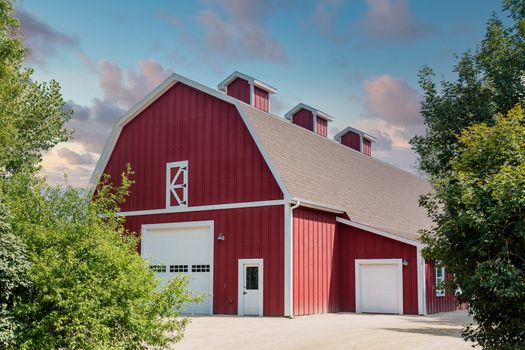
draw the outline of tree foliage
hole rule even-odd
[[[457,295],[459,302],[468,302],[477,326],[468,328],[464,333],[467,339],[477,342],[487,349],[519,348],[525,345],[525,119],[522,109],[518,106],[510,111],[507,116],[499,115],[494,126],[480,124],[466,128],[458,138],[457,154],[450,161],[451,171],[435,182],[435,194],[427,196],[424,202],[436,224],[436,230],[424,232],[423,239],[434,256],[438,257],[446,264],[448,271],[455,274],[455,280],[448,286],[453,290],[459,286],[462,292]]]
[[[129,171],[123,175],[120,187],[110,186],[108,177],[103,179],[93,199],[86,191],[69,188],[50,188],[37,176],[43,152],[68,139],[72,133],[63,126],[72,114],[64,111],[64,103],[58,82],[40,83],[31,80],[32,70],[23,66],[25,51],[19,39],[18,22],[12,15],[13,9],[11,0],[0,0],[0,349],[127,349],[166,348],[181,338],[188,319],[179,317],[179,313],[187,302],[199,301],[187,292],[187,279],[180,277],[162,286],[144,260],[137,254],[137,239],[123,227],[124,218],[117,215],[119,206],[127,195],[131,184]]]
[[[422,198],[421,204],[426,207],[434,223],[433,229],[423,232],[422,239],[428,245],[424,252],[427,258],[440,260],[456,278],[447,284],[451,291],[460,290],[457,302],[468,302],[477,325],[465,328],[463,335],[467,339],[476,342],[486,349],[520,349],[525,347],[525,181],[525,120],[521,109],[525,96],[525,0],[503,0],[503,8],[509,16],[507,27],[495,14],[488,22],[486,34],[478,50],[467,52],[460,56],[454,70],[458,77],[456,81],[442,81],[439,85],[434,82],[434,72],[427,66],[420,71],[420,84],[425,93],[421,111],[426,123],[426,134],[412,138],[411,144],[419,156],[421,167],[436,190]]]
[[[24,326],[17,334],[17,349],[142,349],[146,346],[165,348],[181,338],[188,319],[178,317],[185,304],[194,300],[187,290],[187,278],[181,277],[159,289],[159,282],[145,260],[137,253],[137,240],[134,235],[124,229],[122,217],[116,216],[119,205],[128,193],[131,183],[125,174],[118,189],[104,182],[98,187],[96,199],[89,201],[83,191],[75,189],[48,188],[42,183],[27,194],[24,184],[20,186],[20,193],[14,188],[11,194],[16,196],[11,205],[13,229],[27,244],[31,262],[29,273],[32,284],[30,292],[21,296],[15,310],[16,316]]]

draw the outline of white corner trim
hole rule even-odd
[[[141,251],[140,253],[143,257],[147,242],[144,238],[152,231],[156,230],[171,229],[189,228],[202,227],[209,227],[210,237],[210,279],[209,279],[212,292],[214,288],[214,281],[213,277],[214,273],[214,244],[215,240],[214,221],[212,220],[207,220],[205,221],[174,222],[155,224],[145,224],[141,225],[141,239]],[[213,313],[213,303],[214,305],[213,293],[211,293],[209,297],[210,298],[209,307],[209,314],[212,315]]]
[[[241,106],[241,101],[222,92],[208,87],[192,80],[174,73],[149,94],[139,102],[116,123],[106,143],[102,153],[98,161],[89,183],[90,190],[93,191],[98,181],[98,176],[102,175],[111,154],[115,146],[122,129],[125,125],[146,108],[171,87],[178,82],[180,82],[236,106],[239,113],[263,157],[270,169],[282,192],[286,202],[290,202],[290,196],[283,182],[271,160],[265,148],[260,141],[254,129]]]
[[[418,303],[418,315],[426,315],[426,289],[425,280],[426,282],[425,273],[425,262],[421,254],[421,249],[419,246],[417,249],[417,260],[416,258],[417,266],[417,281]]]
[[[249,208],[267,206],[285,205],[287,203],[283,200],[270,200],[266,201],[243,202],[233,203],[219,204],[198,206],[182,207],[173,207],[157,209],[140,210],[134,211],[120,212],[115,215],[120,216],[126,216],[124,217],[133,216],[151,215],[164,214],[178,213],[191,212],[204,211],[219,210],[234,209],[243,208]]]
[[[382,236],[411,245],[421,248],[425,245],[420,242],[406,238],[384,231],[373,228],[369,226],[365,225],[339,217],[336,217],[336,221],[343,224],[354,227]]]
[[[289,317],[294,317],[293,302],[293,210],[300,206],[300,201],[296,201],[295,204],[288,204],[284,206],[284,316]]]
[[[397,265],[398,277],[398,314],[403,315],[403,278],[402,259],[355,259],[355,281],[356,309],[356,313],[362,313],[361,300],[361,288],[360,284],[361,276],[361,272],[360,265],[367,265],[378,264],[382,265],[389,264],[393,264]]]
[[[259,269],[258,277],[259,293],[259,315],[261,318],[264,314],[264,259],[261,258],[257,259],[238,259],[238,315],[243,317],[244,313],[243,297],[244,273],[244,265],[258,265]]]

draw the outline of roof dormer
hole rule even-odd
[[[333,117],[317,109],[302,103],[300,103],[285,114],[285,118],[289,120],[293,123],[327,138],[328,130],[328,123],[334,120]]]
[[[225,79],[218,85],[218,89],[226,93],[231,96],[251,105],[264,111],[269,113],[270,94],[275,94],[278,90],[254,78],[245,74],[236,71]]]
[[[355,150],[363,153],[371,157],[372,143],[376,141],[374,137],[361,131],[351,127],[346,127],[345,129],[334,136],[334,139],[342,144]]]

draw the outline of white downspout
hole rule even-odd
[[[285,317],[293,318],[294,313],[293,312],[293,210],[300,206],[300,200],[296,200],[296,204],[286,204],[285,207],[285,253],[284,265],[285,269],[284,278],[285,276],[284,287],[285,290],[284,303],[285,308],[284,313]]]

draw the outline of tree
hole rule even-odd
[[[180,339],[188,319],[178,317],[186,302],[199,301],[187,292],[187,279],[180,277],[162,287],[146,262],[138,255],[135,236],[124,229],[123,218],[117,215],[119,205],[128,194],[131,183],[128,179],[130,172],[124,175],[118,188],[110,186],[108,178],[103,179],[93,199],[86,191],[69,188],[51,188],[37,176],[43,152],[72,136],[63,126],[72,114],[66,111],[58,82],[40,83],[31,80],[32,69],[22,67],[25,53],[17,34],[18,21],[12,16],[12,1],[0,0],[0,349],[129,349],[164,348]]]
[[[28,245],[31,264],[29,274],[33,285],[29,293],[20,296],[15,311],[16,318],[25,326],[17,333],[16,349],[143,349],[147,346],[158,348],[166,348],[181,339],[188,318],[177,317],[187,302],[199,301],[190,295],[187,288],[188,280],[181,276],[161,288],[154,272],[150,271],[148,264],[137,252],[137,240],[134,235],[124,229],[122,217],[116,215],[121,202],[127,195],[131,183],[124,173],[120,188],[111,187],[107,178],[99,185],[95,199],[86,201],[85,191],[69,188],[49,188],[42,182],[28,193],[22,183],[19,187],[20,191],[13,189],[11,194],[17,197],[11,201],[13,229]]]
[[[29,263],[27,256],[27,250],[22,240],[13,233],[10,223],[10,218],[5,193],[12,180],[21,174],[33,174],[37,171],[42,152],[68,137],[69,131],[63,129],[63,125],[71,114],[63,111],[64,102],[60,94],[60,86],[55,82],[39,84],[31,80],[32,69],[22,68],[25,52],[17,35],[18,21],[12,15],[13,7],[11,1],[0,0],[0,347],[5,348],[12,344],[16,333],[21,326],[13,316],[16,305],[16,296],[25,293],[30,284],[27,274]]]
[[[520,107],[525,97],[525,0],[503,0],[503,9],[509,14],[511,25],[507,27],[495,15],[488,21],[486,35],[477,51],[468,51],[459,57],[454,70],[458,75],[457,81],[442,81],[439,88],[434,81],[434,72],[427,66],[420,71],[420,84],[425,92],[421,110],[426,126],[426,134],[412,138],[411,144],[419,156],[420,167],[427,175],[435,191],[423,197],[421,203],[428,211],[434,223],[434,228],[423,232],[422,239],[427,246],[424,252],[426,258],[440,260],[455,277],[447,286],[451,291],[460,290],[457,302],[468,302],[477,327],[466,327],[463,334],[466,339],[476,342],[486,349],[516,349],[525,347],[524,310],[525,281],[524,277],[525,261],[525,238],[524,151],[525,121]]]
[[[459,302],[468,302],[478,326],[467,328],[464,333],[465,337],[478,343],[487,349],[499,349],[522,348],[525,344],[525,117],[521,107],[517,106],[506,115],[499,115],[494,126],[479,124],[467,128],[459,135],[456,153],[450,160],[451,171],[435,183],[435,193],[426,197],[424,202],[437,226],[435,230],[425,232],[423,239],[432,253],[441,259],[455,276],[449,287],[461,287],[461,292],[457,296]]]
[[[494,15],[488,22],[485,38],[482,42],[479,50],[466,52],[460,56],[454,70],[458,76],[457,81],[442,81],[439,89],[434,80],[435,75],[432,69],[426,66],[421,69],[419,76],[419,83],[424,92],[424,98],[421,108],[426,127],[426,134],[412,138],[410,142],[419,157],[419,166],[430,178],[437,177],[450,170],[450,158],[454,156],[457,143],[457,135],[466,127],[480,123],[494,124],[498,113],[506,113],[518,103],[523,102],[525,97],[525,13],[523,0],[503,0],[503,7],[514,22],[512,26],[506,28],[502,21]]]

